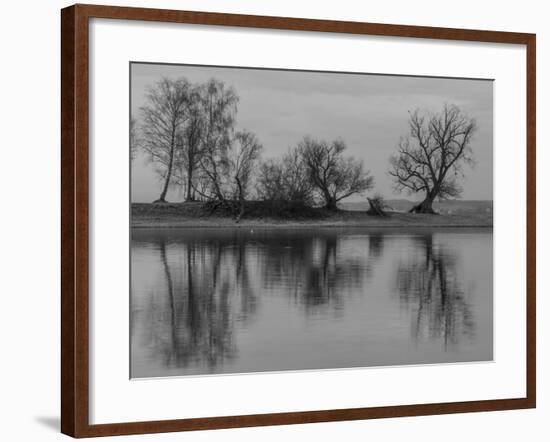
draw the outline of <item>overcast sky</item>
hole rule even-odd
[[[193,82],[203,82],[210,78],[216,78],[234,87],[239,96],[237,128],[250,130],[256,134],[263,145],[263,158],[278,157],[300,141],[306,135],[329,140],[342,137],[348,147],[346,154],[362,159],[375,178],[375,187],[370,193],[379,193],[386,198],[408,197],[406,193],[395,194],[391,178],[387,174],[389,166],[388,159],[395,152],[399,137],[408,133],[408,112],[417,108],[434,111],[440,110],[445,103],[455,104],[477,120],[478,128],[472,144],[477,166],[466,170],[463,199],[492,199],[493,137],[493,83],[489,80],[454,79],[294,71],[142,64],[133,63],[131,71],[131,107],[133,115],[139,118],[139,108],[144,104],[146,89],[164,77],[173,79],[184,77]],[[132,201],[137,202],[150,202],[158,198],[162,186],[152,167],[141,153],[134,160],[132,166]],[[183,196],[171,190],[168,200],[179,201]]]

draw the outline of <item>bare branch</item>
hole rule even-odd
[[[156,164],[159,174],[164,181],[159,200],[164,202],[168,188],[172,184],[173,172],[177,168],[176,159],[176,142],[179,131],[189,116],[188,110],[190,102],[189,90],[191,84],[184,78],[173,80],[164,78],[148,90],[146,104],[141,109],[140,146],[148,155],[150,161]]]
[[[341,140],[336,140],[331,143],[306,137],[300,144],[298,148],[307,170],[310,181],[321,197],[326,207],[333,210],[337,208],[337,203],[343,199],[355,194],[360,194],[373,187],[375,179],[364,168],[363,163],[350,157],[344,158],[343,153],[346,148],[345,143]]]
[[[390,158],[391,170],[387,173],[394,178],[395,188],[399,191],[405,190],[416,193],[421,191],[425,192],[425,201],[414,209],[420,211],[433,211],[431,207],[433,201],[437,198],[448,198],[460,196],[462,189],[459,184],[458,177],[462,176],[462,168],[464,164],[473,165],[473,154],[471,148],[472,139],[476,129],[476,123],[474,119],[467,116],[456,105],[445,105],[440,114],[421,114],[419,110],[414,111],[410,116],[409,123],[410,131],[409,136],[400,140],[398,147],[398,154]]]

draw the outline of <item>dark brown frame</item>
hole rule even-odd
[[[74,5],[61,10],[61,272],[61,432],[74,437],[84,437],[291,424],[501,410],[534,408],[536,404],[536,216],[535,153],[536,135],[536,38],[533,34],[320,20],[168,10],[88,5]],[[88,264],[89,260],[88,213],[89,189],[88,149],[89,129],[88,87],[88,24],[91,17],[125,20],[134,20],[324,32],[517,44],[526,46],[527,56],[527,196],[527,308],[526,397],[494,400],[442,403],[265,414],[90,425],[88,420],[89,412],[89,355]]]

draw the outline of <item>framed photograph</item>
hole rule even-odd
[[[531,408],[536,404],[535,197],[535,34],[101,6],[75,5],[61,11],[62,35],[62,303],[62,432],[75,437],[100,436]]]

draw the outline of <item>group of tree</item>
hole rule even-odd
[[[236,205],[243,214],[246,199],[295,202],[310,206],[323,206],[329,210],[336,210],[340,201],[353,195],[362,194],[374,187],[374,178],[360,160],[345,155],[346,145],[342,139],[331,141],[306,137],[280,158],[261,160],[262,146],[256,135],[248,130],[238,129],[236,117],[239,98],[235,90],[219,80],[211,79],[201,84],[194,84],[183,78],[173,80],[164,78],[148,90],[145,103],[140,109],[139,119],[132,118],[130,122],[131,158],[135,156],[138,149],[143,151],[160,176],[162,185],[157,203],[165,203],[169,187],[178,187],[184,192],[186,201],[214,201]],[[432,202],[438,198],[456,197],[461,194],[460,181],[463,165],[473,163],[471,141],[477,124],[456,106],[446,104],[440,114],[424,114],[417,110],[409,115],[410,133],[400,141],[397,155],[391,157],[391,174],[399,191],[424,192],[424,201],[413,208],[414,212],[433,213]]]
[[[296,147],[291,148],[281,159],[269,160],[261,164],[258,179],[258,193],[260,198],[266,200],[281,200],[301,202],[307,205],[321,205],[330,210],[336,210],[338,202],[354,194],[361,194],[373,187],[374,179],[370,172],[365,170],[363,162],[355,159],[350,156],[344,156],[346,145],[342,140],[338,139],[332,142],[305,137]]]
[[[238,195],[244,192],[244,184],[249,178],[251,165],[258,157],[261,146],[253,134],[245,130],[237,131],[235,127],[235,116],[237,108],[238,97],[234,90],[222,82],[212,79],[203,84],[192,84],[184,78],[175,80],[163,79],[148,91],[145,104],[140,109],[141,122],[134,143],[146,153],[150,161],[155,165],[163,183],[160,195],[157,202],[165,202],[169,186],[180,186],[185,190],[186,200],[191,201],[198,197],[225,199],[232,195]]]
[[[203,84],[192,84],[184,78],[175,80],[163,79],[148,91],[145,104],[140,108],[140,125],[133,118],[130,123],[130,140],[132,158],[138,148],[143,150],[161,178],[162,186],[157,203],[165,202],[168,191],[172,185],[184,189],[186,201],[215,201],[236,203],[242,209],[247,198],[252,197],[267,200],[283,200],[312,205],[322,205],[329,209],[336,209],[339,201],[351,195],[364,192],[373,186],[374,180],[361,161],[343,155],[347,145],[341,140],[329,142],[306,137],[296,146],[292,147],[282,158],[261,161],[262,146],[256,135],[249,131],[236,129],[236,115],[239,98],[235,90],[218,80],[212,79]]]

